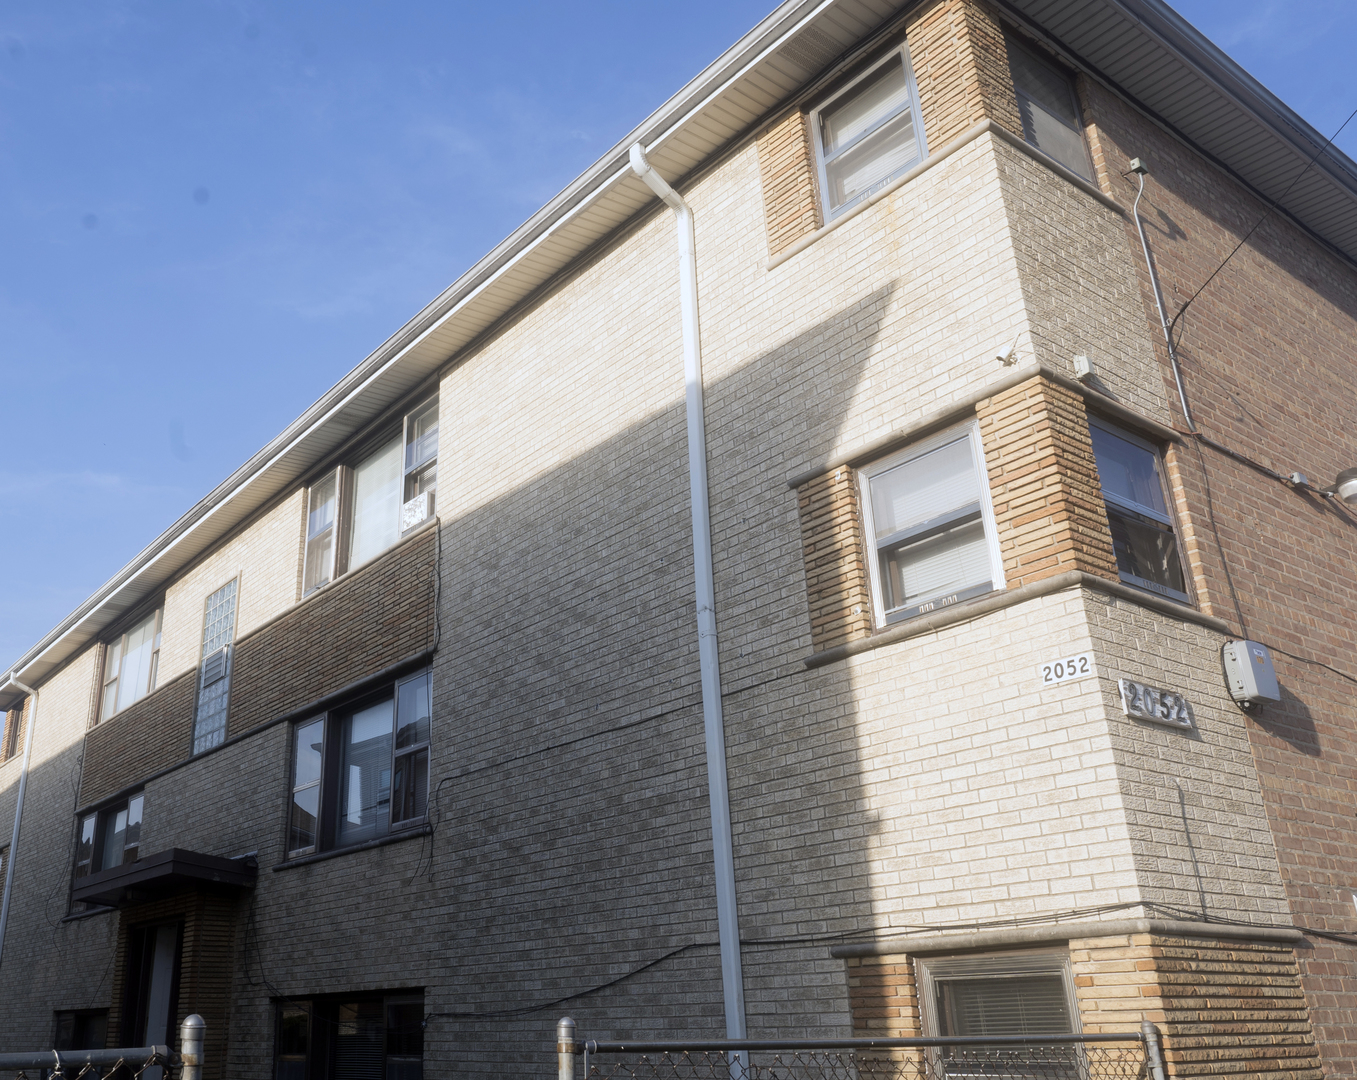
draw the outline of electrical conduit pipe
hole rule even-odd
[[[679,254],[679,276],[687,416],[687,432],[699,654],[712,835],[726,1033],[727,1039],[746,1039],[745,1009],[735,884],[715,610],[698,308],[694,220],[690,207],[650,165],[639,142],[630,148],[630,164],[637,176],[675,213]]]
[[[0,902],[0,964],[2,964],[10,909],[16,857],[35,727],[38,712],[39,698],[38,692],[18,681],[11,670],[8,676],[6,685],[15,687],[31,696],[33,702],[26,728],[24,751],[17,792],[15,816],[11,841],[5,867],[3,898]]]

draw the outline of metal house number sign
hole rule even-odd
[[[1131,717],[1186,730],[1193,730],[1194,724],[1191,706],[1184,696],[1171,691],[1152,687],[1122,677],[1119,686],[1124,712]]]

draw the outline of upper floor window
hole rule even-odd
[[[107,645],[104,667],[100,714],[100,720],[107,719],[155,689],[161,638],[161,610],[157,609]]]
[[[438,425],[438,400],[434,396],[404,418],[403,431],[371,449],[351,466],[339,466],[316,481],[308,491],[306,544],[303,575],[303,594],[310,593],[351,567],[361,565],[393,545],[403,533],[432,516],[437,469]]]
[[[1154,444],[1099,420],[1090,417],[1090,431],[1121,581],[1184,602],[1190,602],[1179,556],[1174,526],[1167,500],[1160,455]]]
[[[288,854],[295,857],[326,849],[355,846],[424,821],[427,798],[430,727],[429,673],[425,671],[295,727],[292,769],[292,804],[288,828]]]
[[[138,794],[123,801],[81,817],[74,877],[79,878],[135,861],[139,855],[139,845],[144,805],[144,795]]]
[[[236,619],[238,579],[233,579],[208,597],[205,606],[204,630],[197,702],[195,713],[193,753],[199,753],[219,745],[225,738],[230,679],[231,651]]]
[[[1007,42],[1010,70],[1013,79],[1025,140],[1083,178],[1092,181],[1092,170],[1084,139],[1078,104],[1073,81],[1067,74],[1009,37]]]
[[[906,48],[901,47],[854,80],[811,113],[810,122],[816,153],[825,222],[829,221],[895,179],[921,160],[925,151],[917,94]]]
[[[913,617],[1003,587],[1003,576],[978,431],[973,423],[939,435],[861,470],[862,501],[869,570],[879,626]]]

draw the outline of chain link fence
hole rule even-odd
[[[51,1050],[12,1054],[0,1054],[0,1080],[201,1080],[202,1047],[205,1025],[201,1017],[195,1014],[186,1018],[180,1028],[181,1051],[177,1052],[165,1045],[97,1050]]]
[[[626,1042],[575,1041],[573,1026],[558,1025],[559,1080],[1165,1080],[1157,1031],[1040,1038],[1012,1037],[754,1041]],[[582,1056],[582,1068],[576,1073],[576,1060]]]

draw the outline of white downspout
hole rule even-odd
[[[679,275],[687,415],[687,433],[699,653],[723,991],[727,1039],[746,1039],[744,995],[736,897],[716,625],[698,309],[694,221],[691,209],[650,165],[639,142],[630,148],[631,169],[675,212],[679,253]]]
[[[2,963],[15,869],[15,861],[21,825],[34,733],[38,711],[39,699],[38,692],[18,681],[10,671],[7,682],[7,686],[14,686],[32,697],[32,706],[26,728],[24,753],[19,780],[12,836],[5,868],[3,899],[0,903],[0,963]]]

